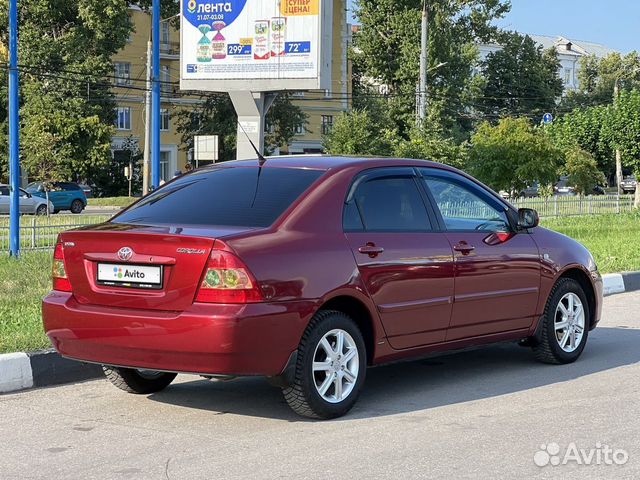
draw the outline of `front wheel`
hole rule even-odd
[[[107,366],[103,366],[104,374],[111,383],[118,388],[129,393],[138,394],[148,394],[157,392],[166,388],[175,378],[178,374],[144,370],[132,369]]]
[[[583,289],[577,281],[569,278],[562,278],[555,285],[547,302],[544,315],[541,320],[543,322],[540,342],[533,347],[537,359],[543,363],[558,364],[572,363],[579,358],[585,347],[588,338],[590,313],[587,299]]]
[[[74,214],[81,214],[84,208],[84,203],[80,200],[74,200],[71,205],[70,211]]]
[[[47,215],[48,211],[48,209],[46,205],[39,205],[36,210],[35,214],[38,216],[43,216]]]
[[[294,380],[291,385],[283,390],[284,397],[289,405],[295,412],[304,417],[324,419],[336,418],[347,413],[355,404],[365,379],[366,369],[366,350],[362,334],[353,320],[342,312],[326,310],[316,314],[304,334],[299,346]]]

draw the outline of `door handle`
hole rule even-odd
[[[380,247],[377,247],[374,243],[370,242],[363,246],[358,249],[358,250],[361,254],[365,254],[369,256],[370,258],[374,258],[378,256],[380,254],[384,252],[384,248]]]
[[[463,254],[463,255],[467,255],[475,250],[474,246],[468,244],[467,242],[461,241],[453,247],[454,250]]]

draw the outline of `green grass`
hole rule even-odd
[[[43,332],[41,317],[41,300],[50,290],[51,252],[25,252],[19,262],[5,255],[0,255],[0,353],[19,351],[30,351],[50,347],[49,341]],[[640,271],[640,252],[637,248],[637,244],[640,239],[640,213],[630,214],[556,218],[543,220],[543,226],[559,231],[578,240],[590,249],[594,255],[601,271],[605,273],[625,271]]]
[[[20,351],[30,351],[50,347],[50,343],[43,330],[41,316],[41,301],[51,288],[51,252],[27,253],[18,261],[6,255],[0,255],[0,353]]]
[[[640,212],[626,214],[552,218],[542,219],[542,226],[558,231],[577,240],[587,247],[595,257],[598,267],[602,273],[611,273],[627,271],[640,271],[640,252],[637,245],[640,240]]]
[[[88,199],[88,206],[116,207],[124,207],[128,206],[135,201],[139,199],[135,197],[106,197],[104,198],[92,198]]]

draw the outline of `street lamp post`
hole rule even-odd
[[[9,9],[9,106],[9,165],[10,187],[10,256],[19,257],[20,253],[20,219],[19,202],[20,192],[19,127],[19,83],[18,60],[18,0],[10,0]]]
[[[160,183],[160,151],[161,143],[160,139],[161,95],[159,78],[160,74],[160,0],[153,0],[152,11],[152,97],[151,101],[152,105],[152,129],[151,142],[152,146],[151,150],[152,156],[152,185],[153,189],[157,189]]]

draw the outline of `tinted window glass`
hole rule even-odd
[[[362,231],[364,228],[361,217],[354,199],[345,205],[343,217],[343,229],[346,231]]]
[[[477,230],[500,231],[509,231],[509,223],[505,210],[499,210],[482,198],[480,193],[474,192],[472,187],[463,183],[450,179],[434,177],[426,177],[426,182],[434,198],[448,230]]]
[[[313,170],[272,168],[264,167],[259,176],[259,169],[251,167],[213,168],[196,172],[181,177],[141,200],[114,220],[117,223],[193,225],[212,225],[262,227],[270,226],[323,172]]]
[[[7,196],[9,195],[9,189],[8,187],[0,186],[0,195]]]
[[[412,178],[378,178],[365,182],[356,189],[355,199],[362,215],[365,228],[369,231],[430,231],[431,227],[425,206],[416,184]]]

